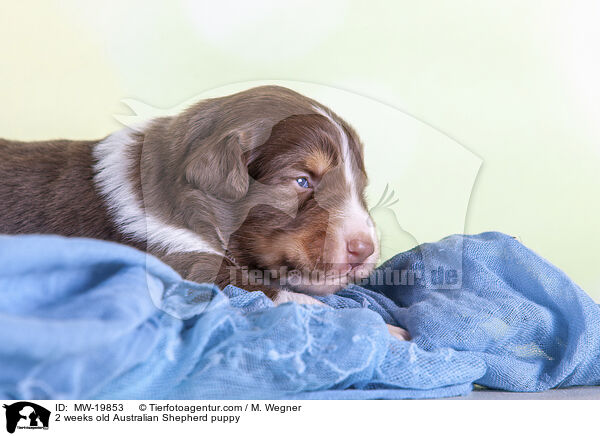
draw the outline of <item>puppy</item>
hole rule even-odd
[[[363,147],[355,131],[328,108],[291,90],[275,86],[263,86],[225,97],[201,101],[177,116],[153,119],[144,125],[119,131],[100,141],[55,141],[27,143],[0,140],[0,234],[48,233],[102,239],[128,244],[157,256],[187,279],[199,282],[212,282],[222,287],[233,284],[248,290],[260,290],[276,302],[319,303],[310,296],[334,293],[355,279],[367,277],[378,259],[378,245],[374,225],[367,211],[364,195],[367,180],[363,158]],[[404,330],[393,328],[393,335],[406,338]]]

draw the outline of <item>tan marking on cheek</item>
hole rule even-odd
[[[279,264],[281,262],[282,254],[282,250],[280,249],[275,250],[274,246],[280,246],[269,242],[270,241],[262,240],[256,243],[255,251],[260,259],[260,263],[264,266],[271,266]]]
[[[271,246],[272,251],[273,247],[277,247],[276,252],[274,252],[269,263],[269,267],[277,267],[282,266],[282,263],[289,263],[291,268],[301,267],[305,266],[308,261],[307,254],[303,246],[302,241],[298,234],[294,233],[287,233],[278,236],[273,242]]]
[[[271,241],[271,253],[276,246],[276,250],[271,258],[278,266],[284,259],[288,266],[294,269],[311,270],[316,268],[321,263],[323,256],[323,248],[325,243],[327,227],[327,221],[320,215],[326,215],[326,213],[317,213],[310,217],[310,221],[312,224],[297,230],[278,235],[275,239]],[[275,266],[275,263],[271,263],[271,266]]]

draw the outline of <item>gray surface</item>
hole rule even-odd
[[[600,400],[600,386],[584,386],[562,389],[557,389],[536,393],[520,393],[477,389],[467,396],[462,397],[450,398],[453,400]]]

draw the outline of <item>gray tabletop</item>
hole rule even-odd
[[[572,399],[577,400],[600,400],[600,386],[583,386],[561,389],[555,389],[537,393],[521,393],[497,391],[482,389],[476,389],[467,396],[451,398],[453,400],[568,400]]]

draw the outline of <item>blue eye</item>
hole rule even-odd
[[[296,179],[297,184],[301,187],[306,189],[311,187],[310,186],[310,185],[307,178],[305,177],[300,177]]]

